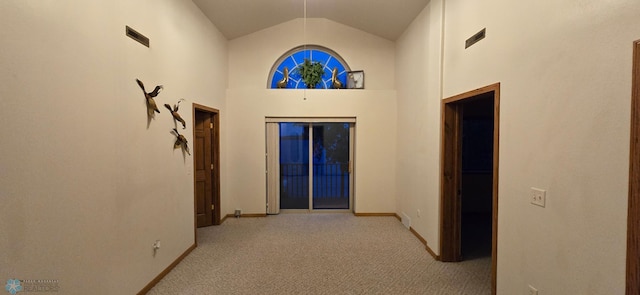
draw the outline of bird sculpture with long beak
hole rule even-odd
[[[183,124],[183,129],[186,129],[186,122],[181,117],[179,113],[178,114],[179,103],[185,99],[180,99],[177,104],[173,105],[173,110],[169,104],[164,104],[164,105],[171,113],[174,119],[175,120],[181,122],[182,126]]]
[[[289,72],[287,67],[284,67],[283,72],[283,73],[284,78],[276,83],[277,88],[286,88],[289,80]]]
[[[190,151],[189,151],[187,139],[182,135],[177,132],[179,131],[175,128],[174,127],[173,131],[177,138],[174,144],[174,149],[176,149],[180,147],[182,147],[184,151],[186,151],[190,156]]]
[[[153,98],[156,97],[163,88],[163,86],[161,85],[156,86],[154,90],[152,92],[148,93],[146,91],[143,82],[138,79],[135,79],[142,90],[145,96],[147,107],[147,109],[149,117],[152,117],[154,114],[154,112],[160,113],[155,101]]]
[[[343,84],[338,78],[338,70],[335,66],[332,72],[331,83],[332,81],[332,88],[337,89],[343,88]]]

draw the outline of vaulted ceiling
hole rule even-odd
[[[429,0],[192,0],[222,33],[226,38],[230,40],[297,18],[303,18],[305,10],[305,1],[307,18],[325,18],[393,41],[396,40],[427,4]]]

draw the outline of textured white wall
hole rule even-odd
[[[411,225],[420,235],[426,239],[430,248],[439,254],[439,212],[440,118],[440,97],[441,85],[440,72],[442,25],[442,3],[434,0],[430,2],[396,42],[396,80],[398,95],[398,119],[397,188],[398,213],[407,214],[411,219]],[[420,217],[416,216],[419,209],[421,212]]]
[[[193,218],[193,159],[172,148],[174,137],[169,133],[173,125],[170,115],[164,107],[147,128],[145,99],[134,79],[140,78],[148,89],[163,83],[165,88],[155,101],[172,104],[181,98],[187,99],[179,111],[188,123],[188,128],[180,131],[192,142],[191,102],[195,102],[225,110],[224,96],[227,83],[226,41],[191,1],[35,1],[9,0],[0,2],[0,37],[3,41],[0,53],[0,92],[2,133],[0,164],[0,279],[58,279],[63,294],[133,294],[142,288],[194,243]],[[151,48],[146,48],[125,36],[125,25],[129,25],[151,38]],[[151,245],[157,239],[162,240],[162,247],[154,259]]]
[[[395,212],[395,160],[396,112],[394,74],[394,43],[325,19],[308,19],[307,25],[306,43],[321,45],[332,49],[342,56],[353,70],[365,70],[365,90],[298,90],[266,89],[269,71],[279,57],[292,48],[304,44],[303,20],[297,19],[229,42],[228,134],[229,150],[229,161],[228,192],[234,203],[224,209],[230,212],[237,207],[248,213],[265,213],[266,192],[265,181],[265,117],[274,116],[346,116],[357,117],[356,130],[355,208],[357,212]]]
[[[303,19],[295,19],[240,38],[234,39],[229,42],[229,89],[245,89],[250,88],[265,89],[267,85],[267,77],[274,62],[287,51],[298,46],[306,44],[315,44],[327,47],[334,50],[348,63],[352,70],[365,70],[365,85],[367,90],[384,90],[395,89],[394,68],[394,43],[390,41],[326,19],[306,19],[306,34],[304,30],[305,25]]]
[[[480,3],[472,1],[445,1],[443,98],[497,82],[501,82],[501,115],[499,191],[498,268],[498,294],[524,294],[529,283],[545,294],[624,294],[630,91],[632,41],[640,38],[640,4],[636,1],[553,1],[519,2],[494,0]],[[435,95],[414,96],[419,87],[403,84],[401,75],[418,75],[417,81],[431,81],[435,65],[424,61],[439,44],[432,35],[438,16],[430,14],[429,20],[418,18],[398,43],[398,125],[400,131],[406,124],[402,120],[416,108],[425,108],[426,116],[416,123],[426,125],[421,139],[398,137],[398,147],[417,144],[425,146],[425,150],[437,149],[438,143],[428,135],[441,127],[428,121],[435,112],[429,106],[438,108]],[[410,154],[405,156],[399,147],[398,166],[399,211],[437,204],[436,196],[426,188],[404,188],[402,175],[422,171],[408,164],[406,158],[428,159],[419,148],[406,148]],[[547,189],[547,205],[545,209],[530,205],[527,197],[531,186]],[[431,221],[415,225],[432,245],[438,225]],[[487,37],[469,49],[464,50],[464,40],[486,26]],[[410,68],[409,59],[417,59],[427,69]],[[415,48],[425,47],[425,36],[429,36],[425,51],[418,53]],[[441,1],[432,1],[427,11]],[[423,176],[435,171],[429,166]]]

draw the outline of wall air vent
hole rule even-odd
[[[486,28],[483,28],[482,30],[475,34],[473,36],[466,40],[465,45],[465,49],[469,48],[470,47],[479,41],[485,38]]]
[[[150,42],[149,38],[148,38],[135,30],[128,26],[126,26],[126,35],[133,39],[134,40],[142,44],[147,47],[149,47]]]

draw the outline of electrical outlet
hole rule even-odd
[[[421,215],[421,210],[418,209],[417,212],[417,217],[420,217]]]
[[[531,285],[527,286],[529,287],[529,293],[527,294],[532,295],[538,295],[538,290],[532,286]]]
[[[530,196],[531,204],[533,204],[544,208],[546,203],[546,191],[544,190],[532,187],[531,189]]]
[[[154,250],[158,250],[160,247],[160,240],[156,240],[154,244],[153,243],[153,248]]]

